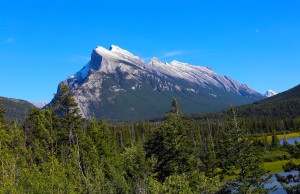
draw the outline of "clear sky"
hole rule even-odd
[[[300,0],[284,0],[211,0],[203,1],[199,0],[171,1],[156,0],[120,1],[88,1],[76,1],[60,0],[42,1],[0,0],[0,96],[23,99],[33,102],[51,100],[59,82],[81,69],[88,61],[93,48],[97,46],[103,46],[108,48],[113,43],[147,60],[155,56],[166,62],[174,59],[196,65],[209,66],[217,73],[229,76],[241,83],[245,83],[253,89],[262,93],[269,89],[281,92],[300,84]]]

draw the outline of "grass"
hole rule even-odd
[[[283,135],[285,134],[277,135],[277,137],[279,140],[285,138],[283,137],[288,138],[299,137],[300,135],[300,133],[296,132],[292,133],[290,133]],[[267,136],[267,141],[271,142],[272,140],[272,136]]]
[[[282,172],[284,171],[282,167],[284,165],[290,161],[291,160],[280,160],[282,161],[268,162],[263,163],[264,166],[267,171],[268,169],[271,173]],[[296,164],[300,164],[300,159],[292,159],[292,163],[293,162]]]
[[[265,162],[263,163],[263,167],[268,171],[270,171],[270,173],[284,172],[283,168],[281,167],[286,164],[291,160],[281,160],[279,161],[269,162]],[[235,178],[235,175],[226,175],[225,178],[226,180],[230,180]],[[292,159],[292,162],[296,164],[296,165],[300,164],[300,159]],[[236,170],[235,173],[239,173],[239,170]],[[216,170],[220,172],[220,169],[218,169]]]
[[[263,156],[264,156],[264,161],[266,162],[270,162],[282,160],[288,160],[293,157],[291,155],[289,152],[281,150],[273,150],[275,151],[271,151],[265,152]]]

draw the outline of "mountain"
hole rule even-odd
[[[50,103],[51,102],[46,100],[42,102],[38,102],[32,103],[35,107],[40,108],[42,108],[46,106],[46,105]]]
[[[4,105],[5,113],[6,116],[8,121],[12,121],[12,120],[16,119],[20,122],[24,121],[26,116],[30,109],[31,108],[33,107],[33,104],[23,100],[14,99],[12,98],[0,97],[0,103]]]
[[[267,97],[271,97],[278,94],[278,93],[272,90],[267,90],[264,96]]]
[[[171,99],[175,97],[178,101],[184,113],[204,112],[215,111],[226,108],[231,105],[248,104],[263,99],[264,96],[256,92],[244,84],[240,84],[228,76],[221,76],[214,72],[209,67],[195,66],[177,61],[173,61],[169,63],[165,63],[154,57],[148,64],[140,58],[127,51],[116,46],[112,45],[109,50],[102,47],[96,47],[91,54],[91,60],[78,72],[74,75],[67,78],[63,83],[67,85],[72,92],[76,101],[78,102],[82,115],[88,118],[98,118],[102,117],[113,120],[126,120],[147,119],[161,116],[170,108]]]
[[[253,103],[255,104],[240,106],[242,107],[237,107],[237,114],[244,117],[248,117],[271,118],[282,119],[291,118],[295,118],[300,116],[300,85],[286,91],[260,101]]]

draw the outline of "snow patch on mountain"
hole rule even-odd
[[[46,100],[42,102],[37,102],[31,103],[36,107],[42,109],[44,107],[48,104],[51,102],[47,100]]]
[[[267,97],[271,97],[278,94],[279,93],[272,90],[267,90],[264,96]]]
[[[127,79],[133,79],[140,74],[151,73],[166,77],[170,77],[192,83],[208,88],[212,86],[224,89],[227,91],[231,91],[237,94],[241,94],[241,91],[245,91],[250,94],[256,93],[247,86],[248,85],[241,84],[226,76],[219,75],[211,70],[211,68],[202,66],[196,66],[186,63],[181,62],[174,60],[169,63],[165,63],[161,61],[157,58],[152,58],[151,62],[147,63],[138,57],[127,51],[117,46],[112,45],[109,50],[102,47],[96,47],[93,52],[91,61],[80,71],[73,76],[69,78],[68,83],[73,83],[74,79],[79,80],[84,80],[87,76],[91,68],[95,69],[108,74],[114,74],[118,70],[128,73]]]
[[[173,92],[175,91],[180,92],[188,91],[190,93],[200,94],[201,89],[210,90],[207,94],[216,98],[220,96],[218,90],[236,94],[250,99],[255,98],[262,98],[262,95],[256,92],[244,84],[241,84],[229,77],[220,75],[216,73],[209,67],[201,66],[197,66],[174,60],[169,63],[163,62],[155,57],[148,63],[126,50],[112,44],[109,50],[100,46],[95,48],[92,53],[90,61],[79,71],[75,74],[69,77],[64,81],[73,93],[75,100],[78,102],[81,112],[85,117],[90,118],[94,116],[89,109],[96,104],[103,106],[104,95],[112,104],[116,96],[133,91],[141,91],[146,84],[152,90],[158,92],[168,91]],[[124,78],[129,83],[127,87],[119,81]],[[108,90],[113,94],[106,94]],[[102,84],[110,82],[109,85]]]

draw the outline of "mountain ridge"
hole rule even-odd
[[[295,118],[299,116],[300,114],[300,85],[297,85],[297,86],[275,95],[254,103],[252,104],[237,107],[237,114],[247,117],[274,118],[278,119]]]
[[[9,122],[14,120],[15,119],[19,121],[20,122],[24,121],[26,116],[29,112],[30,109],[34,107],[35,106],[31,103],[27,101],[19,99],[10,98],[6,97],[1,97],[0,95],[0,103],[3,104],[5,112],[5,115],[7,119]]]
[[[211,68],[192,65],[174,60],[169,63],[165,63],[154,57],[148,64],[137,56],[117,46],[112,45],[109,50],[102,47],[96,47],[91,54],[91,60],[79,71],[75,74],[67,78],[63,83],[67,85],[72,92],[76,101],[78,102],[82,115],[87,118],[98,117],[104,117],[110,119],[120,119],[131,120],[131,118],[138,119],[143,119],[160,116],[164,113],[173,97],[176,97],[183,105],[183,110],[187,113],[202,111],[213,111],[228,107],[233,104],[241,104],[250,103],[264,98],[262,94],[254,91],[245,84],[240,84],[228,76],[222,76],[212,71]],[[154,109],[156,102],[160,108]],[[148,109],[152,114],[148,114],[144,109]],[[162,105],[158,101],[163,101],[166,105]],[[150,99],[152,95],[156,100]],[[187,103],[195,103],[191,106]],[[195,108],[195,104],[201,107]],[[146,105],[145,102],[152,102]],[[144,108],[139,103],[144,104]],[[129,114],[133,116],[123,116]],[[121,102],[128,105],[121,104]]]

